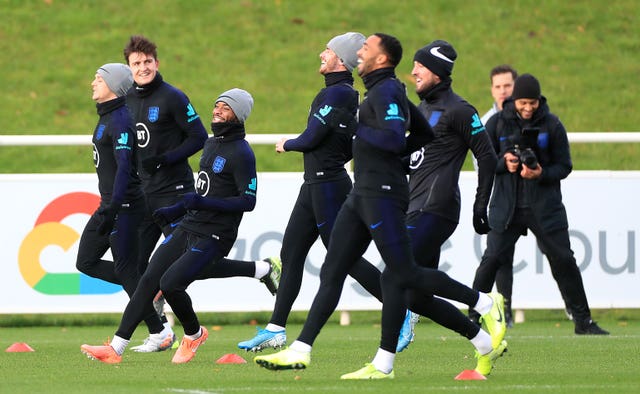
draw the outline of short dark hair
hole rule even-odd
[[[389,59],[389,62],[395,67],[401,62],[403,50],[400,41],[396,37],[383,33],[374,33],[374,35],[380,38],[380,46]]]
[[[154,59],[158,60],[157,53],[157,45],[145,37],[141,35],[133,35],[127,44],[124,49],[124,54],[125,62],[129,65],[129,56],[133,53],[138,52],[142,53],[146,55],[152,55]]]
[[[508,73],[512,73],[510,74],[512,75],[514,82],[518,75],[518,74],[516,70],[511,66],[507,64],[502,64],[493,68],[490,73],[490,82],[493,82],[493,76],[500,74]]]

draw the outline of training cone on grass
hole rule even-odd
[[[9,346],[6,350],[6,352],[33,352],[36,351],[27,344],[28,343],[21,342],[17,342]]]
[[[463,370],[462,372],[458,374],[455,378],[455,380],[486,380],[486,377],[480,373],[474,370]]]
[[[240,356],[236,354],[225,354],[216,361],[217,364],[243,364],[248,362],[245,359]]]

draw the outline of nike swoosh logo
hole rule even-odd
[[[318,223],[317,226],[317,228],[319,228],[325,225],[327,223],[325,222],[321,222],[323,223]]]
[[[434,56],[450,63],[454,63],[454,61],[450,59],[446,56],[443,54],[439,52],[440,47],[438,46],[439,47],[434,47],[430,49],[430,53]]]
[[[383,222],[384,221],[380,221],[378,222],[370,225],[371,230],[372,229],[375,229],[380,226]]]
[[[339,126],[341,128],[345,128],[348,126],[340,123]]]
[[[193,247],[192,246],[191,251],[194,252],[202,253],[203,251],[199,249]]]
[[[496,318],[497,323],[498,322],[502,322],[503,321],[503,317],[501,312],[499,308],[496,308],[498,312],[498,318]]]
[[[177,227],[179,224],[179,222],[175,223],[170,223],[170,227],[173,228]]]

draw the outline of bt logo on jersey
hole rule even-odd
[[[27,284],[40,293],[51,295],[72,295],[113,294],[122,290],[121,286],[102,281],[77,272],[61,273],[47,272],[43,267],[40,260],[40,255],[45,248],[52,245],[58,246],[67,252],[81,236],[75,230],[61,221],[72,214],[86,214],[91,215],[99,205],[100,197],[95,194],[86,192],[72,192],[58,197],[49,203],[42,211],[38,217],[33,228],[22,241],[18,253],[18,262],[20,273]]]

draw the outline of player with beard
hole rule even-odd
[[[253,106],[253,99],[248,92],[236,88],[223,93],[216,99],[212,125],[213,136],[207,140],[201,157],[197,191],[182,195],[176,204],[156,210],[153,217],[163,225],[182,218],[175,230],[169,234],[154,253],[147,268],[125,310],[119,327],[110,343],[102,346],[81,345],[81,351],[91,358],[107,363],[119,363],[132,335],[158,290],[162,291],[172,310],[183,326],[185,335],[172,359],[173,363],[187,363],[194,357],[198,347],[206,341],[209,332],[200,324],[186,289],[195,280],[209,267],[220,264],[235,242],[243,213],[254,209],[256,201],[257,183],[254,153],[246,140],[244,123]]]
[[[286,344],[285,326],[294,302],[300,291],[305,263],[308,253],[318,236],[327,248],[337,214],[353,185],[344,165],[352,158],[351,143],[355,123],[349,120],[355,115],[359,102],[359,94],[353,87],[352,71],[357,61],[356,51],[361,48],[365,38],[361,33],[348,32],[332,38],[328,43],[325,50],[320,53],[321,65],[318,72],[324,76],[325,86],[316,96],[311,104],[306,129],[298,137],[291,139],[282,138],[276,145],[276,152],[281,153],[291,151],[302,152],[304,161],[304,179],[285,231],[281,250],[282,274],[274,308],[269,324],[263,329],[259,329],[255,337],[239,343],[237,347],[250,351],[260,351],[268,347],[279,348]],[[380,286],[380,271],[362,257],[348,273],[380,301],[382,297]]]
[[[376,33],[368,37],[358,54],[358,73],[362,78],[368,93],[359,108],[358,124],[353,146],[355,185],[338,214],[325,260],[320,273],[321,283],[302,331],[290,347],[275,354],[255,357],[254,361],[261,366],[273,370],[306,368],[311,362],[311,348],[320,331],[337,305],[347,273],[360,258],[373,240],[386,266],[382,276],[383,303],[382,316],[382,332],[380,346],[374,360],[358,371],[343,375],[341,379],[388,379],[394,377],[393,365],[399,335],[406,309],[405,293],[407,289],[413,289],[462,302],[473,307],[489,319],[500,308],[500,303],[488,295],[471,289],[451,279],[442,271],[418,266],[415,262],[406,225],[406,214],[409,202],[409,187],[403,158],[428,142],[434,136],[428,131],[412,126],[409,119],[410,109],[404,86],[395,76],[395,68],[402,58],[402,46],[395,37],[382,33]],[[479,329],[479,340],[483,345],[481,360],[485,369],[490,369],[497,350],[493,350],[492,336]],[[499,344],[504,336],[504,324],[494,320],[488,327]],[[407,129],[411,130],[409,136],[405,136]]]

